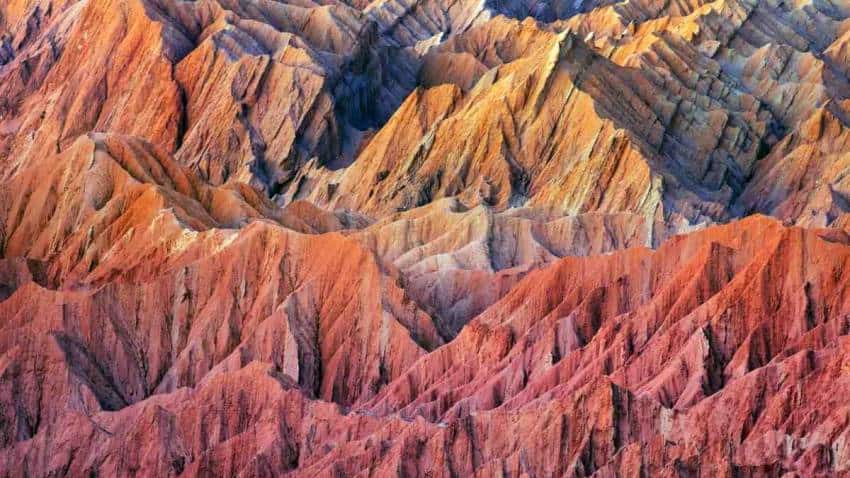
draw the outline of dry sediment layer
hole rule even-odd
[[[849,180],[850,8],[842,2],[726,0],[534,1],[377,0],[372,3],[300,0],[13,0],[0,3],[0,476],[830,476],[850,473],[847,395],[850,391],[850,184]]]

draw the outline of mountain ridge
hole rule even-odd
[[[578,1],[338,0],[13,0],[0,4],[0,476],[839,476],[850,473],[847,408],[850,315],[850,122],[850,5],[829,1],[681,0]]]

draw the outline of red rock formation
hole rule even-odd
[[[0,3],[0,476],[838,476],[850,474],[850,341],[850,187],[847,156],[850,119],[850,7],[843,3],[738,0],[620,1],[314,0],[13,0]]]
[[[118,324],[92,329],[81,324],[99,314],[80,314],[81,308],[117,285],[92,297],[83,292],[60,299],[69,328],[52,334],[38,360],[10,363],[5,372],[10,390],[51,390],[54,398],[66,385],[42,381],[25,387],[26,368],[11,367],[14,363],[71,368],[67,374],[48,374],[76,381],[79,408],[57,410],[42,402],[37,417],[25,407],[16,418],[20,435],[0,456],[9,469],[29,469],[36,473],[167,473],[171,472],[263,475],[297,469],[297,474],[380,473],[403,469],[412,474],[490,475],[500,469],[512,474],[680,474],[687,470],[710,474],[836,473],[844,469],[842,393],[850,303],[846,295],[850,265],[850,238],[824,231],[785,228],[770,220],[757,218],[672,239],[656,252],[640,249],[585,259],[565,259],[525,278],[506,296],[473,321],[453,342],[421,358],[370,400],[362,396],[351,410],[311,400],[292,375],[284,339],[257,342],[259,329],[286,334],[287,327],[270,315],[252,336],[191,388],[156,394],[127,407],[120,401],[135,371],[119,381],[117,375],[134,369],[115,355],[106,370],[91,365],[97,352],[81,345],[80,331],[96,329],[104,346]],[[30,282],[2,304],[22,311],[21,301],[38,296],[39,286]],[[15,335],[21,340],[39,324],[51,328],[46,309]],[[18,347],[6,359],[21,357],[25,349]],[[260,343],[283,345],[276,348],[257,348]],[[132,350],[132,340],[125,339],[124,351]],[[286,306],[288,321],[298,320]],[[157,351],[148,343],[145,353]]]

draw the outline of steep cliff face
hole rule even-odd
[[[850,473],[846,395],[850,392],[850,161],[850,7],[843,2],[754,1],[298,0],[13,0],[0,3],[0,476],[834,476]]]

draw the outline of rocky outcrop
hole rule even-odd
[[[12,44],[16,56],[3,68],[4,100],[0,116],[0,160],[14,170],[29,158],[64,152],[81,133],[103,131],[137,136],[173,154],[215,185],[231,181],[250,183],[272,196],[304,161],[316,155],[324,163],[335,163],[358,134],[354,127],[371,124],[372,98],[383,90],[375,26],[358,11],[344,5],[286,5],[274,2],[179,2],[168,0],[136,0],[129,2],[87,1],[62,9],[51,4],[52,22],[39,32],[28,33],[29,44]],[[37,5],[30,18],[40,19]]]
[[[742,212],[756,211],[769,214],[797,224],[819,227],[830,225],[847,228],[850,209],[850,191],[846,172],[849,166],[847,154],[848,131],[841,106],[831,104],[817,110],[796,130],[790,134],[762,161],[739,201]]]
[[[17,370],[7,383],[13,389],[39,389],[41,378],[21,367],[35,366],[61,370],[51,396],[37,397],[32,409],[12,413],[6,423],[51,420],[56,397],[104,409],[116,409],[156,393],[195,383],[230,359],[237,365],[255,355],[271,357],[310,395],[350,403],[362,393],[371,394],[384,382],[399,374],[410,361],[441,343],[432,323],[379,268],[370,253],[340,235],[308,236],[284,228],[276,221],[270,203],[251,189],[211,188],[148,144],[120,136],[81,138],[61,160],[50,158],[33,171],[25,170],[11,182],[5,223],[4,256],[29,258],[37,267],[15,260],[4,266],[10,277],[4,285],[4,352],[8,370]],[[340,223],[287,208],[278,222],[322,225]],[[96,398],[97,406],[77,397],[81,383],[89,386],[83,395]],[[349,360],[360,352],[367,353],[364,364]],[[280,339],[292,343],[285,351],[278,347]],[[337,283],[338,279],[354,281],[356,285]]]
[[[807,121],[813,106],[840,109],[849,91],[840,48],[846,40],[846,13],[838,7],[811,7],[754,2],[720,1],[667,6],[665,1],[643,6],[616,4],[549,26],[500,18],[477,21],[427,49],[420,71],[421,83],[431,88],[415,91],[389,121],[365,146],[349,169],[331,171],[318,166],[303,170],[298,189],[287,193],[324,204],[362,210],[378,216],[423,205],[439,197],[460,197],[465,205],[487,204],[502,208],[521,205],[548,208],[564,213],[625,211],[682,225],[724,221],[741,213],[735,203],[756,171],[756,164],[788,134]]]
[[[715,0],[544,1],[360,0],[13,0],[0,3],[0,476],[839,476],[850,473],[847,412],[850,303],[850,189],[847,156],[850,109],[850,9],[842,2]]]
[[[697,473],[761,475],[792,471],[802,474],[834,474],[846,469],[841,438],[846,432],[841,403],[848,310],[846,291],[850,238],[834,232],[788,228],[763,217],[671,239],[656,252],[640,248],[605,256],[564,259],[526,277],[510,293],[474,320],[453,342],[419,358],[373,397],[363,396],[350,409],[312,400],[292,374],[284,344],[281,363],[261,352],[260,342],[285,344],[289,341],[258,341],[262,329],[286,334],[287,328],[270,316],[257,327],[252,339],[227,356],[192,388],[170,389],[125,405],[117,391],[127,383],[98,375],[122,370],[114,357],[107,369],[91,367],[95,352],[56,332],[42,350],[43,371],[65,362],[70,380],[77,382],[78,408],[59,411],[41,403],[40,414],[18,417],[20,435],[0,455],[7,469],[27,469],[35,473],[229,473],[253,476],[290,471],[297,475],[334,474],[491,475],[498,469],[513,474]],[[78,291],[72,304],[62,300],[65,324],[96,315],[77,313],[90,298]],[[34,389],[21,385],[27,369],[6,367],[10,392]],[[31,282],[2,304],[23,311],[18,302],[36,295],[37,285]],[[285,310],[290,324],[308,301],[289,297]],[[96,329],[104,344],[118,323],[106,327],[65,329],[67,334]],[[195,265],[181,274],[190,285],[204,280],[191,279]],[[47,322],[42,318],[17,331],[17,335]],[[44,390],[63,390],[57,383]],[[136,350],[156,351],[149,345]]]
[[[528,273],[566,256],[597,255],[621,249],[650,245],[664,237],[665,231],[653,224],[647,224],[642,217],[628,214],[611,215],[591,214],[570,217],[549,216],[541,211],[528,209],[514,209],[499,213],[482,206],[468,210],[454,200],[439,200],[427,206],[391,216],[351,235],[379,258],[386,269],[400,276],[406,291],[429,311],[445,338],[453,338],[467,322],[504,295]]]
[[[543,47],[514,61],[494,67],[465,95],[447,85],[414,93],[365,148],[357,161],[345,171],[319,171],[314,179],[306,169],[304,183],[333,184],[333,188],[318,186],[306,197],[318,202],[379,214],[421,206],[439,197],[458,196],[466,205],[487,204],[501,209],[512,206],[532,206],[568,214],[591,212],[632,212],[648,219],[682,217],[693,223],[726,217],[725,205],[741,185],[729,183],[751,169],[767,124],[757,113],[720,113],[668,94],[636,70],[620,67],[594,52],[573,34],[549,34]],[[717,118],[716,127],[710,132],[690,126],[695,115],[702,119]],[[729,135],[729,142],[719,141],[717,135]],[[693,194],[695,187],[705,191],[698,197]],[[394,141],[398,136],[419,141]],[[712,159],[736,157],[738,162]]]

